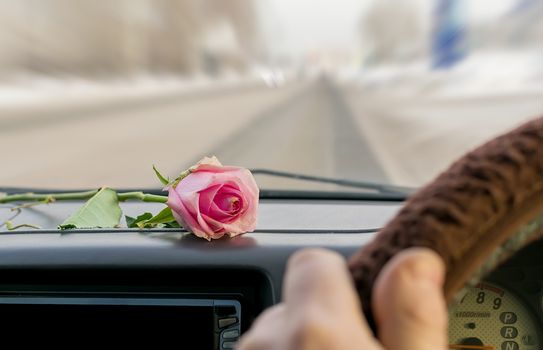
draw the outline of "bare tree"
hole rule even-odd
[[[228,53],[218,51],[215,58],[223,64],[237,67],[247,65],[259,42],[257,21],[253,1],[235,0],[128,0],[106,1],[84,0],[28,0],[0,1],[0,73],[20,70],[93,75],[129,74],[139,71],[193,73],[204,68],[206,49],[203,44],[208,33],[216,29],[216,23],[225,22],[232,28],[235,44]]]
[[[427,49],[428,35],[428,27],[424,19],[426,7],[422,6],[420,1],[412,0],[380,0],[374,2],[368,11],[361,19],[360,27],[362,40],[362,44],[372,61],[380,62],[387,61],[407,60],[422,56]]]

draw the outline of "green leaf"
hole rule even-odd
[[[171,221],[173,222],[164,223],[164,227],[167,228],[181,228],[181,225],[176,221]]]
[[[156,175],[160,181],[163,185],[167,185],[171,182],[170,181],[167,177],[165,177],[156,169],[155,165],[153,165],[153,169]]]
[[[113,190],[109,188],[101,188],[98,192],[85,203],[76,213],[71,216],[60,225],[59,224],[59,229],[96,228],[107,228],[118,227],[120,222],[122,212],[118,200],[117,193]]]
[[[171,209],[167,206],[166,208],[159,212],[158,214],[151,218],[145,221],[137,223],[138,228],[148,228],[161,227],[168,223],[173,222],[171,221],[175,222]]]
[[[138,226],[137,224],[143,221],[145,221],[150,219],[154,216],[151,213],[147,212],[143,214],[142,214],[135,218],[129,216],[125,216],[126,221],[128,229],[129,228],[137,228]]]
[[[125,215],[125,220],[128,228],[133,228],[134,226],[134,224],[136,220],[136,218]]]
[[[140,215],[136,218],[126,216],[127,224],[128,228],[138,228],[142,229],[149,228],[165,227],[170,228],[178,228],[180,227],[173,216],[171,209],[167,207],[154,216],[150,213],[145,213]]]

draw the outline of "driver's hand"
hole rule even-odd
[[[374,350],[445,350],[447,346],[447,312],[442,290],[444,275],[444,264],[437,254],[427,249],[412,248],[398,255],[387,264],[374,285],[372,305],[379,331],[378,339],[374,338],[361,312],[361,307],[343,256],[334,252],[320,249],[309,249],[298,252],[289,260],[284,283],[283,302],[267,310],[257,319],[252,327],[242,338],[237,349],[242,350],[259,349],[317,349],[336,350],[351,349]]]

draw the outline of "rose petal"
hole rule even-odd
[[[195,165],[197,167],[201,165],[211,165],[218,166],[222,167],[222,165],[216,156],[208,157],[207,156],[203,158]]]
[[[192,173],[182,179],[176,187],[176,189],[179,189],[178,192],[186,193],[189,192],[197,192],[207,188],[211,186],[215,176],[211,173],[201,172],[196,173]]]
[[[251,232],[255,230],[257,221],[256,218],[256,210],[254,214],[249,212],[242,216],[239,216],[238,219],[230,223],[221,223],[209,217],[206,218],[207,221],[216,225],[221,225],[224,230],[228,235],[232,237],[242,233]]]
[[[198,223],[188,209],[187,209],[178,193],[174,189],[170,189],[168,200],[166,204],[172,209],[172,213],[177,222],[181,225],[186,229],[192,232],[196,235],[200,237],[206,238],[206,233],[199,227]]]
[[[243,207],[244,203],[244,199],[242,194],[238,190],[237,193],[232,191],[228,192],[218,191],[214,197],[213,201],[217,206],[219,208],[225,212],[232,214],[238,213]]]
[[[216,230],[220,230],[222,228],[219,226],[212,228],[209,225],[204,219],[202,216],[202,213],[198,210],[197,209],[196,216],[196,221],[197,219],[198,223],[200,226],[199,228],[207,234],[209,235],[215,233]],[[198,204],[197,202],[195,203],[191,203],[191,205],[195,205],[194,208],[198,208]]]
[[[209,211],[206,215],[207,215],[222,223],[227,223],[231,222],[236,219],[238,215],[237,214],[233,214],[226,212],[221,209],[214,203],[212,203],[212,204]]]
[[[256,198],[258,201],[259,195],[259,189],[253,176],[249,170],[247,169],[243,169],[243,167],[240,171],[236,172],[236,175],[241,183],[244,185],[245,189],[249,191],[252,197]]]
[[[177,186],[174,190],[182,204],[181,207],[185,210],[179,210],[178,213],[184,220],[188,227],[184,227],[196,234],[198,232],[197,236],[201,237],[211,235],[215,230],[209,226],[201,216],[199,205],[200,199],[200,193],[190,190],[195,188],[194,186],[200,184],[204,184],[206,185],[211,182],[211,178],[204,176],[194,176],[181,186]],[[185,216],[190,217],[190,220],[186,220]],[[220,227],[216,228],[220,230]]]
[[[199,203],[199,207],[200,211],[205,213],[209,212],[211,206],[217,193],[221,188],[223,186],[219,185],[215,185],[207,188],[199,192],[200,196]]]

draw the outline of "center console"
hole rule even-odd
[[[153,348],[228,350],[234,348],[237,341],[253,320],[262,310],[273,303],[271,289],[267,280],[262,274],[254,271],[195,271],[164,270],[135,270],[31,271],[2,271],[3,284],[0,280],[0,324],[3,340],[8,343],[14,343],[21,347],[38,344],[42,347],[80,348],[73,343],[74,339],[85,344],[101,347],[105,344],[139,345],[151,343]]]

